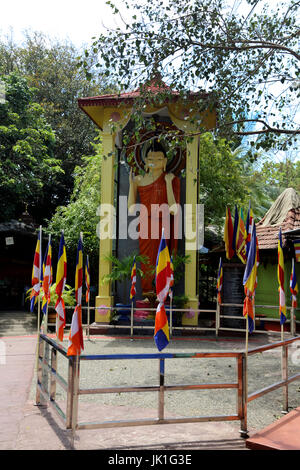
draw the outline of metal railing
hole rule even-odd
[[[74,435],[77,430],[113,427],[141,426],[159,424],[169,424],[217,421],[240,421],[240,432],[243,437],[247,437],[247,403],[280,387],[284,387],[284,400],[283,407],[284,411],[288,411],[288,386],[291,382],[300,379],[300,373],[288,377],[288,346],[296,341],[300,341],[300,337],[297,337],[245,351],[178,353],[132,354],[93,355],[67,356],[67,350],[44,334],[40,334],[39,341],[39,353],[36,400],[37,404],[49,403],[63,422],[66,428],[72,430]],[[129,393],[132,392],[158,392],[158,418],[102,422],[78,423],[79,396],[84,395],[112,393]],[[81,388],[79,379],[80,375],[80,362],[85,361],[102,361],[111,360],[120,361],[125,360],[140,360],[158,359],[158,383],[150,386],[126,386],[95,388]],[[237,393],[237,403],[236,414],[223,415],[165,418],[165,392],[193,390],[212,390],[214,389],[235,389]],[[175,359],[186,359],[188,358],[236,358],[236,382],[214,383],[182,384],[165,385],[165,361]],[[282,347],[282,380],[248,395],[248,356],[281,347]],[[67,381],[58,374],[57,367],[57,352],[68,360],[68,377]],[[58,383],[67,393],[66,413],[61,409],[56,401],[56,387]],[[49,356],[52,357],[49,365]]]
[[[261,389],[255,391],[250,394],[247,393],[247,401],[248,403],[268,393],[276,390],[281,387],[284,387],[283,400],[283,412],[288,413],[288,385],[294,381],[300,379],[300,373],[295,374],[289,377],[288,370],[288,347],[293,343],[300,340],[300,337],[294,337],[283,341],[279,341],[272,344],[250,349],[248,352],[248,356],[259,354],[263,353],[263,352],[278,348],[282,348],[281,363],[281,370],[282,380],[274,383],[268,386]]]
[[[221,311],[221,307],[236,307],[243,308],[243,304],[227,303],[222,303],[221,305],[217,304],[215,309],[199,309],[175,308],[169,309],[168,304],[166,307],[170,317],[169,326],[170,337],[174,331],[212,331],[218,336],[220,331],[235,331],[246,332],[246,328],[239,328],[222,326],[222,320],[246,321],[246,318],[241,315],[224,315]],[[102,307],[88,307],[82,306],[83,311],[104,310],[114,312],[130,310],[129,320],[129,324],[116,324],[108,323],[106,324],[109,329],[130,329],[130,336],[134,337],[134,330],[154,330],[154,320],[152,325],[147,325],[135,324],[134,312],[145,311],[155,313],[157,309],[148,307],[144,308],[116,307],[100,306]],[[174,326],[174,314],[190,314],[191,310],[196,315],[200,316],[201,323],[201,313],[208,313],[212,314],[211,322],[213,326],[194,326],[188,325]],[[286,310],[290,313],[290,318],[287,318],[286,325],[290,325],[290,334],[295,337],[297,323],[295,318],[296,308],[286,306]],[[264,322],[279,322],[280,318],[262,317],[260,315],[256,317],[254,312],[254,329],[253,333],[265,333],[265,331],[256,327],[256,318]],[[279,310],[279,306],[265,305],[256,305],[256,308],[273,309]],[[88,338],[90,334],[90,321],[82,325],[87,331]],[[47,322],[48,327],[54,324]],[[68,309],[74,309],[74,307],[65,307]],[[67,323],[66,327],[71,326]]]

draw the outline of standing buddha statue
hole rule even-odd
[[[141,268],[144,274],[141,280],[143,297],[148,298],[154,295],[155,289],[154,282],[154,274],[149,274],[149,267],[155,267],[159,247],[163,224],[164,224],[164,233],[170,254],[176,255],[178,240],[178,220],[176,216],[179,211],[178,206],[180,203],[180,179],[172,173],[166,173],[167,159],[166,153],[162,145],[156,140],[147,151],[145,159],[145,174],[134,176],[132,170],[130,171],[129,182],[128,209],[129,214],[133,214],[138,195],[141,206],[139,221],[139,247],[140,255],[147,257],[149,261],[145,264],[141,263]],[[165,226],[166,214],[167,216],[167,226]]]

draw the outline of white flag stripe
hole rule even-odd
[[[285,305],[285,291],[284,293],[283,289],[280,288],[280,305],[283,306]]]
[[[61,318],[64,318],[64,311],[63,307],[62,302],[58,302],[60,303],[56,305],[58,306],[55,307],[56,311]]]

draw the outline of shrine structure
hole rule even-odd
[[[96,298],[96,307],[105,306],[111,307],[115,305],[116,299],[112,292],[111,282],[105,283],[101,282],[104,276],[110,274],[112,267],[111,263],[106,256],[114,253],[118,256],[131,254],[138,247],[137,241],[127,240],[120,236],[120,227],[119,220],[127,210],[127,206],[120,207],[120,195],[128,196],[129,190],[129,175],[130,167],[144,171],[145,157],[143,146],[162,132],[176,130],[185,135],[190,136],[184,150],[178,150],[166,164],[165,171],[174,175],[181,182],[180,189],[180,205],[188,205],[192,209],[184,213],[183,226],[189,225],[196,238],[197,230],[196,212],[199,195],[199,163],[198,148],[200,129],[213,130],[216,125],[216,111],[206,110],[199,112],[196,105],[201,97],[207,98],[206,93],[198,94],[191,93],[183,99],[179,92],[171,90],[161,79],[156,78],[144,86],[143,93],[147,93],[149,97],[148,104],[144,105],[142,113],[144,118],[150,117],[154,118],[157,128],[152,134],[140,132],[139,141],[134,133],[130,136],[130,131],[132,127],[131,117],[137,101],[141,98],[140,90],[127,93],[103,95],[78,99],[79,106],[101,131],[103,151],[103,155],[101,171],[101,206],[106,205],[116,207],[116,218],[114,225],[115,236],[100,238],[99,271],[98,296]],[[197,250],[191,247],[195,241],[184,237],[178,242],[183,253],[190,257],[190,262],[184,265],[184,294],[188,299],[187,308],[198,309],[199,305],[197,286],[198,282]],[[198,325],[198,315],[190,316],[184,314],[182,323],[188,325]],[[110,313],[99,315],[96,309],[95,322],[110,322]],[[125,149],[122,144],[124,130],[129,135],[131,140]],[[134,147],[134,157],[128,157]],[[168,93],[167,98],[162,98],[166,89]],[[185,177],[180,176],[185,172]]]

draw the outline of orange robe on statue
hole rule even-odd
[[[163,173],[157,180],[150,184],[145,186],[138,186],[138,192],[141,204],[146,207],[141,209],[140,213],[139,236],[139,246],[140,254],[149,257],[149,265],[141,264],[141,268],[145,276],[141,280],[142,290],[144,296],[148,293],[155,293],[154,281],[155,275],[147,275],[148,269],[156,266],[156,262],[160,241],[164,217],[162,211],[159,211],[158,206],[168,204],[165,177],[166,173]],[[181,220],[177,215],[175,216],[169,214],[169,210],[167,210],[169,217],[169,224],[164,223],[165,235],[170,254],[175,255],[177,251],[178,239],[178,221]],[[176,203],[180,205],[180,182],[179,178],[175,176],[172,181],[173,190]]]

